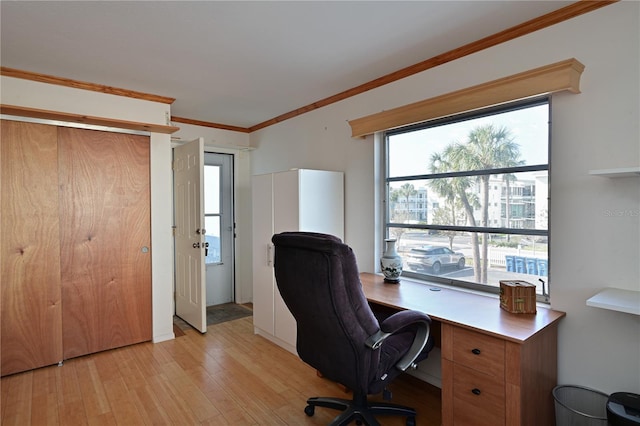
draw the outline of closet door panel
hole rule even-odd
[[[0,207],[0,232],[2,236],[0,246],[1,336],[0,341],[1,376],[57,363],[62,360],[62,349],[58,204],[57,185],[58,163],[56,126],[2,120],[0,143],[1,196]]]
[[[63,337],[64,357],[68,358],[149,340],[152,332],[151,303],[149,137],[69,128],[59,128],[60,210],[60,222]]]

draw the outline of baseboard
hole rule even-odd
[[[154,343],[159,343],[161,342],[175,339],[175,335],[172,330],[172,332],[159,335],[155,336],[153,336],[152,341]]]
[[[298,357],[296,348],[290,344],[284,341],[257,327],[254,327],[254,333],[259,335],[270,341],[278,346],[279,346]]]

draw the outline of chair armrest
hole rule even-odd
[[[416,325],[417,329],[415,337],[409,351],[400,359],[396,365],[401,371],[405,371],[421,353],[428,341],[430,333],[430,318],[422,312],[410,310],[406,310],[395,313],[383,321],[380,325],[380,330],[371,336],[365,341],[365,345],[372,349],[377,349],[381,346],[385,339],[411,325]]]

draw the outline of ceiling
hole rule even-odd
[[[195,1],[0,1],[1,66],[173,98],[172,115],[197,120],[247,128],[355,87],[565,6],[573,1]]]

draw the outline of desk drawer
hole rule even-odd
[[[453,411],[454,425],[495,426],[504,426],[506,417],[505,410],[505,386],[503,380],[458,364],[453,365]]]
[[[504,379],[505,351],[505,343],[503,340],[464,329],[456,327],[453,330],[453,361],[479,371],[501,379]]]

